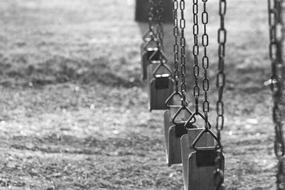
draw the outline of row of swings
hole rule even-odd
[[[219,8],[220,26],[218,30],[218,70],[216,83],[218,95],[218,99],[216,103],[216,121],[215,125],[216,131],[212,131],[211,123],[209,117],[210,104],[208,100],[208,93],[210,86],[208,72],[210,61],[206,51],[209,44],[209,37],[207,33],[207,27],[209,16],[207,10],[207,0],[201,0],[202,4],[202,13],[200,13],[199,0],[193,0],[192,8],[193,32],[193,68],[194,82],[193,89],[194,103],[188,103],[186,89],[186,51],[185,28],[186,24],[185,15],[185,0],[173,0],[173,31],[174,41],[173,50],[174,56],[173,67],[170,66],[164,52],[163,37],[163,28],[161,23],[162,7],[162,0],[148,0],[149,7],[148,16],[149,29],[143,37],[143,43],[141,47],[142,57],[142,79],[148,82],[149,88],[150,110],[165,110],[164,115],[164,125],[167,160],[169,166],[182,163],[183,168],[184,190],[221,190],[225,189],[224,182],[224,164],[223,147],[221,144],[221,132],[224,127],[224,110],[223,95],[226,77],[224,72],[225,50],[227,32],[225,28],[225,17],[227,4],[226,0],[219,0]],[[280,107],[283,95],[284,82],[283,65],[283,42],[285,38],[282,10],[283,0],[268,0],[268,6],[270,33],[270,57],[272,68],[272,73],[269,84],[273,93],[273,120],[275,127],[275,134],[274,151],[278,161],[278,166],[276,178],[277,190],[285,190],[285,144],[283,134],[283,123],[280,115],[282,115]],[[200,70],[203,70],[203,81],[199,82]],[[203,91],[203,103],[200,102],[201,91]],[[202,43],[202,51],[199,49]],[[203,27],[199,26],[201,21]],[[202,27],[202,34],[199,33]]]
[[[207,49],[209,42],[209,37],[207,33],[208,16],[207,7],[207,0],[203,0],[203,10],[201,14],[199,11],[199,4],[198,0],[193,0],[193,65],[194,82],[193,93],[195,101],[192,105],[187,99],[186,62],[186,49],[185,28],[186,24],[185,13],[185,0],[173,0],[173,16],[174,18],[173,31],[174,42],[173,47],[174,58],[172,67],[168,62],[167,57],[164,52],[163,35],[163,28],[161,22],[161,16],[163,10],[161,6],[162,0],[149,0],[149,4],[148,19],[149,29],[143,37],[143,43],[141,46],[142,59],[141,63],[142,69],[142,79],[146,81],[149,87],[149,106],[150,110],[165,110],[164,115],[164,125],[167,162],[169,166],[182,163],[183,167],[184,190],[219,190],[224,189],[224,162],[223,149],[221,143],[221,131],[224,125],[224,113],[223,92],[225,83],[224,64],[226,37],[226,32],[224,24],[224,20],[226,11],[226,0],[220,0],[219,4],[220,8],[220,27],[218,32],[219,56],[219,65],[217,77],[218,99],[217,104],[216,132],[213,133],[209,117],[210,104],[208,100],[208,93],[210,86],[209,78],[208,77],[210,61],[207,55]],[[199,83],[200,70],[203,70],[203,77],[202,84]],[[199,21],[201,20],[203,28],[203,33],[199,34],[201,27]],[[200,56],[200,36],[202,44],[202,56]],[[200,101],[201,91],[203,91],[203,102]]]

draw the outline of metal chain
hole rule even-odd
[[[198,83],[198,79],[200,71],[199,64],[199,60],[198,62],[199,56],[199,42],[198,38],[199,32],[199,25],[198,20],[199,22],[198,15],[199,9],[198,0],[193,0],[193,31],[194,43],[193,47],[194,65],[193,69],[194,77],[194,86],[193,90],[195,101],[195,113],[198,113],[199,107],[199,103],[200,89]]]
[[[153,12],[153,0],[148,0],[148,11],[147,15],[148,21],[148,31],[144,34],[142,38],[143,39],[142,48],[147,42],[151,41],[154,41],[155,40],[154,37],[155,37],[154,34],[154,30],[153,17],[154,19]]]
[[[181,0],[180,3],[181,16],[180,21],[180,29],[181,33],[180,40],[180,45],[181,53],[180,51],[181,57],[181,87],[182,101],[182,105],[185,106],[187,105],[186,98],[186,46],[185,31],[186,23],[184,14],[185,12],[185,1],[183,0]]]
[[[162,4],[162,0],[156,0],[155,7],[155,19],[156,23],[157,27],[156,25],[156,30],[158,41],[158,47],[163,50],[164,50],[163,40],[164,36],[164,33],[162,23],[162,15],[164,10]]]
[[[153,34],[155,33],[154,30],[154,0],[149,0],[149,5],[148,16],[148,20],[149,32]]]
[[[271,83],[271,88],[273,95],[273,120],[275,127],[275,134],[274,151],[279,163],[278,164],[276,186],[277,184],[277,190],[285,190],[284,182],[280,179],[285,178],[283,168],[283,160],[282,158],[285,154],[285,147],[283,133],[283,128],[281,112],[282,100],[284,84],[283,85],[284,80],[283,67],[283,59],[282,55],[283,51],[284,32],[284,25],[282,17],[282,6],[283,0],[268,0],[268,7],[270,34],[270,57],[272,70]]]
[[[205,127],[209,128],[208,121],[208,116],[210,105],[210,104],[208,100],[209,82],[208,76],[209,62],[209,58],[207,54],[207,48],[209,44],[209,37],[207,33],[208,16],[207,7],[207,1],[209,0],[202,0],[203,2],[203,3],[202,22],[204,31],[202,37],[202,45],[204,50],[204,54],[202,58],[202,65],[204,72],[203,86],[204,96],[203,109],[205,120]]]
[[[178,93],[179,91],[179,44],[178,40],[179,36],[179,28],[178,13],[179,5],[178,0],[174,0],[173,3],[173,10],[174,26],[173,30],[174,40],[174,44],[173,48],[174,54],[174,72],[175,88],[175,92]]]
[[[277,9],[280,5],[281,0],[268,0],[269,6],[269,14],[270,36],[270,57],[272,65],[271,88],[273,95],[274,106],[273,107],[273,120],[275,124],[276,132],[275,149],[275,153],[278,158],[284,155],[284,145],[283,138],[279,138],[282,136],[281,130],[282,132],[282,121],[280,115],[280,107],[282,95],[283,81],[283,77],[281,72],[283,67],[282,52],[282,38],[278,37],[278,25],[282,25],[282,19],[279,15],[281,11]]]
[[[219,0],[219,9],[220,23],[220,27],[218,30],[218,45],[219,43],[218,52],[218,66],[217,83],[216,83],[218,90],[218,99],[216,105],[216,110],[217,114],[216,121],[216,127],[218,143],[219,144],[221,145],[221,131],[223,130],[224,126],[224,109],[223,94],[225,86],[226,81],[226,77],[224,72],[225,56],[225,52],[227,37],[227,32],[225,28],[225,18],[227,7],[227,1],[225,0]],[[223,147],[221,146],[216,159],[216,164],[217,166],[215,174],[215,182],[217,186],[216,190],[225,190],[224,181],[223,163],[222,161],[223,151]]]
[[[156,0],[148,0],[148,30],[144,36],[143,38],[144,42],[149,41],[156,41],[158,44],[161,38],[161,34],[163,34],[163,32],[160,32],[157,26],[159,22],[160,18],[159,17],[160,13],[158,9],[158,4]],[[159,43],[158,45],[160,45]],[[161,33],[158,33],[159,32]],[[150,39],[147,39],[148,38]]]

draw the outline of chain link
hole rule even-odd
[[[174,53],[174,72],[175,88],[175,92],[178,93],[179,91],[179,44],[178,40],[179,36],[179,26],[178,13],[179,5],[178,0],[174,0],[173,3],[173,9],[174,27],[173,29],[174,43],[173,49]]]
[[[282,100],[284,84],[283,85],[284,80],[283,67],[283,58],[282,56],[284,36],[284,25],[282,17],[282,6],[283,0],[268,0],[268,9],[270,33],[270,39],[269,52],[271,63],[272,70],[271,83],[271,88],[273,95],[273,120],[275,127],[275,132],[274,151],[277,158],[278,159],[277,180],[276,179],[277,190],[284,190],[284,179],[284,172],[283,165],[284,165],[282,157],[285,155],[285,148],[283,132],[283,126],[281,112]]]
[[[155,6],[154,8],[155,3],[154,5],[154,0],[148,0],[148,30],[143,36],[143,40],[142,47],[143,47],[147,44],[149,43],[147,42],[153,41],[153,42],[157,41],[156,33],[155,28],[155,24],[154,20],[155,16],[154,14]]]
[[[148,20],[149,32],[152,34],[154,34],[154,0],[149,0],[149,5],[148,16]]]
[[[184,14],[185,12],[185,1],[183,0],[181,0],[180,3],[181,16],[180,21],[180,29],[181,33],[180,40],[180,46],[181,50],[180,55],[181,53],[181,60],[180,58],[181,64],[181,87],[182,101],[182,105],[185,106],[187,105],[186,100],[186,46],[185,31],[186,23]]]
[[[208,121],[208,116],[210,105],[209,100],[208,102],[208,97],[209,85],[210,87],[208,76],[209,62],[209,58],[207,54],[207,48],[209,44],[209,37],[207,33],[208,16],[207,7],[207,1],[209,0],[202,0],[203,2],[203,3],[202,22],[204,31],[202,35],[202,45],[204,50],[204,54],[202,58],[202,65],[204,72],[203,87],[204,95],[203,110],[205,118],[205,127],[209,128]]]
[[[193,35],[194,43],[193,47],[194,65],[193,69],[194,79],[194,86],[193,90],[195,101],[195,113],[198,113],[199,108],[199,104],[200,88],[198,82],[199,73],[200,73],[199,63],[198,58],[199,60],[199,42],[198,38],[199,32],[199,20],[198,15],[199,9],[198,0],[193,0]]]
[[[218,91],[218,99],[216,105],[216,110],[217,114],[216,121],[216,127],[218,143],[219,144],[221,145],[221,131],[223,130],[224,126],[224,109],[223,94],[225,86],[226,81],[226,77],[224,72],[225,56],[225,52],[227,37],[227,31],[225,28],[225,18],[227,7],[227,1],[225,0],[219,0],[219,9],[220,23],[220,27],[218,30],[218,45],[219,43],[218,52],[218,71],[216,84]],[[216,190],[223,190],[225,189],[224,182],[223,161],[222,162],[223,150],[223,146],[221,146],[216,159],[216,164],[217,166],[215,174],[215,182],[217,186]]]

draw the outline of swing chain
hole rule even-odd
[[[162,4],[162,0],[157,0],[157,1],[155,5],[155,15],[157,26],[156,25],[156,30],[158,41],[159,48],[164,49],[163,43],[164,33],[162,23],[162,14],[164,10],[163,11]]]
[[[185,106],[187,105],[186,98],[186,49],[186,44],[185,33],[186,21],[184,16],[185,8],[185,1],[183,0],[181,0],[180,3],[181,16],[180,21],[180,25],[181,35],[180,39],[181,53],[180,51],[181,57],[181,85],[182,101],[182,105]]]
[[[282,157],[285,155],[285,148],[283,132],[283,126],[281,112],[282,100],[284,84],[283,85],[284,80],[283,67],[283,58],[282,56],[284,36],[284,24],[282,18],[282,6],[283,0],[268,0],[268,7],[270,34],[270,57],[272,70],[271,83],[271,88],[273,95],[273,120],[275,127],[275,134],[274,151],[276,156],[278,160],[278,167],[277,172],[276,179],[277,190],[284,190],[284,180],[281,179],[285,177],[283,166],[284,165]]]
[[[218,64],[218,70],[217,81],[216,85],[218,89],[218,99],[216,107],[217,109],[217,121],[216,119],[217,124],[216,127],[218,132],[220,132],[224,127],[224,112],[223,93],[224,89],[226,80],[226,77],[224,72],[225,52],[226,38],[227,32],[224,25],[224,21],[226,12],[226,0],[220,0],[219,6],[220,22],[221,23],[220,28],[218,31],[218,41],[219,45],[218,50],[218,55],[219,59]]]
[[[208,128],[209,128],[208,121],[208,116],[210,104],[208,100],[209,82],[208,76],[209,62],[209,58],[207,54],[207,48],[209,44],[209,37],[207,33],[208,16],[207,7],[207,1],[209,0],[202,0],[203,2],[202,22],[202,23],[204,27],[204,31],[202,35],[202,45],[204,50],[204,54],[202,58],[202,65],[204,72],[203,87],[204,95],[203,110],[205,118],[205,127]]]
[[[152,34],[154,34],[154,0],[149,0],[149,5],[148,16],[148,20],[149,32]]]
[[[195,83],[193,91],[195,100],[195,112],[198,113],[199,106],[199,102],[200,90],[198,83],[198,79],[200,71],[198,60],[199,58],[199,42],[198,38],[199,32],[199,23],[198,13],[199,11],[198,0],[193,0],[193,33],[194,43],[193,47],[194,65],[193,69],[194,77],[194,81]]]
[[[281,0],[275,0],[273,1],[269,0],[269,14],[270,36],[270,57],[272,64],[271,89],[273,93],[273,99],[274,103],[273,110],[273,120],[275,124],[275,131],[276,135],[275,144],[275,153],[278,159],[284,155],[285,151],[284,147],[284,143],[282,131],[282,123],[280,105],[281,107],[281,101],[283,93],[283,79],[282,72],[283,68],[282,49],[282,43],[283,39],[282,32],[283,23],[282,18],[282,13]]]
[[[178,93],[179,91],[179,44],[178,42],[179,32],[178,10],[179,7],[178,0],[174,0],[173,5],[174,9],[173,10],[174,26],[173,30],[174,40],[174,44],[173,48],[174,54],[174,72],[175,88],[175,92]]]
[[[219,43],[218,52],[218,58],[219,56],[218,65],[218,71],[216,85],[218,89],[218,100],[216,104],[216,110],[217,114],[216,121],[216,127],[218,143],[219,144],[221,145],[221,131],[223,130],[224,126],[224,109],[223,94],[225,86],[226,81],[226,77],[224,72],[225,56],[225,52],[227,37],[227,31],[225,28],[225,18],[227,7],[227,1],[225,0],[220,0],[219,3],[220,29],[219,27],[218,32],[218,45]],[[215,181],[217,186],[216,190],[223,190],[225,189],[224,182],[223,161],[222,163],[223,150],[223,146],[221,146],[217,156],[216,161],[217,168],[215,174]]]

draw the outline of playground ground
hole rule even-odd
[[[162,112],[149,113],[147,93],[144,84],[140,82],[140,57],[139,46],[141,42],[141,30],[133,20],[134,10],[133,1],[101,0],[48,0],[11,0],[0,2],[0,171],[0,189],[47,190],[59,189],[72,190],[82,189],[99,190],[180,190],[183,186],[181,166],[167,167],[165,160],[163,132]],[[263,86],[263,82],[270,77],[270,63],[268,57],[267,0],[240,0],[228,2],[227,23],[228,32],[227,67],[227,89],[225,94],[226,112],[226,124],[223,136],[223,143],[225,147],[226,164],[225,179],[227,190],[267,190],[274,189],[276,160],[273,154],[273,125],[271,119],[271,107],[272,103],[269,89]],[[213,37],[209,51],[212,58],[212,69],[216,67],[216,55],[217,49],[215,36],[218,22],[217,11],[217,0],[209,1],[210,19],[209,34]],[[213,89],[210,97],[213,101],[216,97],[216,93]],[[214,71],[209,74],[214,83]],[[189,27],[188,38],[192,35]],[[187,13],[190,19],[192,13]],[[189,19],[187,26],[191,24]]]

